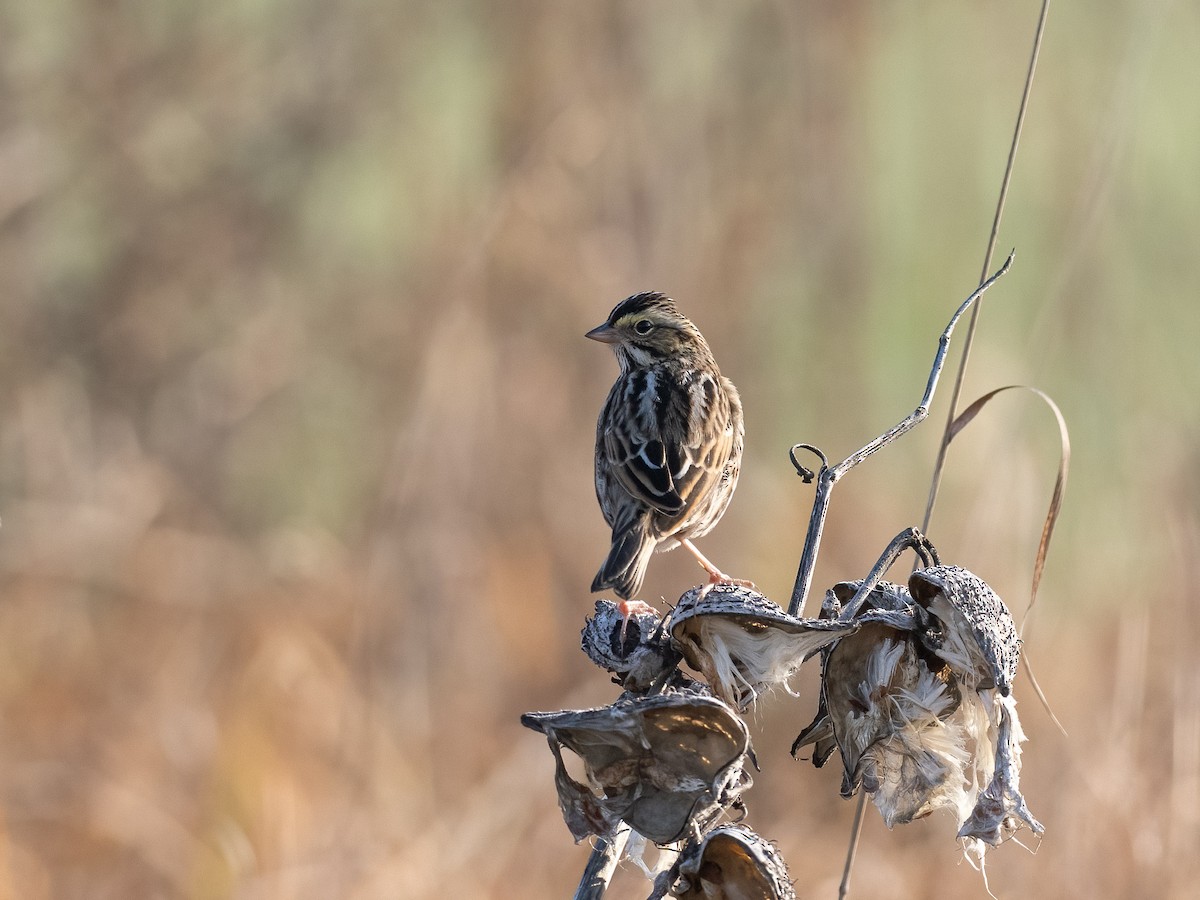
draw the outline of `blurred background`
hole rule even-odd
[[[592,577],[609,545],[591,482],[595,416],[617,369],[609,350],[581,338],[626,294],[667,290],[702,329],[746,403],[748,449],[738,496],[702,551],[786,606],[812,497],[786,460],[789,445],[807,440],[841,460],[918,403],[941,328],[977,282],[1038,14],[1038,3],[394,2],[54,2],[0,4],[0,897],[21,898],[385,898],[570,896],[588,854],[561,822],[545,740],[517,724],[521,711],[607,704],[616,690],[577,650]],[[989,853],[989,884],[999,897],[1187,896],[1200,874],[1200,644],[1194,598],[1200,555],[1199,107],[1195,93],[1200,7],[1170,0],[1053,6],[995,263],[1016,246],[1014,269],[987,297],[962,400],[1007,383],[1035,384],[1058,400],[1072,430],[1071,481],[1025,647],[1067,738],[1018,679],[1027,743],[1022,788],[1048,833],[1033,854],[1012,843]],[[1028,395],[1005,393],[954,444],[930,535],[945,557],[986,577],[1021,618],[1059,451],[1052,415]],[[796,678],[799,699],[773,695],[751,717],[759,763],[748,823],[780,845],[801,897],[835,897],[854,804],[838,799],[838,765],[816,770],[786,752],[815,709],[815,670]],[[950,392],[947,378],[928,423],[838,484],[814,588],[862,575],[896,531],[920,521]],[[949,815],[887,831],[869,808],[854,888],[860,897],[986,897],[982,877],[961,861]],[[655,558],[642,598],[672,602],[701,574],[683,553]],[[644,897],[650,886],[636,870],[621,869],[610,895]]]

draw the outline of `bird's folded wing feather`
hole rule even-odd
[[[713,397],[704,391],[688,391],[677,385],[660,382],[653,385],[654,396],[642,396],[637,414],[621,416],[604,433],[604,449],[612,471],[622,486],[636,499],[664,515],[679,515],[705,493],[721,475],[733,440],[727,414],[710,417],[705,410],[692,410],[692,403],[708,403]],[[634,401],[631,391],[626,402]]]

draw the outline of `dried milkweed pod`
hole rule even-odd
[[[822,619],[807,619],[790,616],[761,593],[733,584],[721,583],[689,590],[667,620],[667,628],[679,651],[691,667],[702,674],[717,695],[739,709],[745,709],[764,691],[777,686],[788,689],[788,680],[808,657],[839,637],[852,632],[858,627],[856,623]]]
[[[610,707],[527,714],[520,719],[525,726],[545,733],[556,762],[556,784],[563,816],[576,841],[591,835],[609,836],[621,820],[656,844],[670,844],[710,825],[725,808],[740,805],[740,794],[752,781],[744,766],[751,752],[746,724],[723,701],[699,691],[674,691],[649,697],[625,695]],[[578,782],[568,774],[561,752],[564,746],[581,758],[588,784]]]
[[[957,686],[944,680],[928,664],[914,635],[881,622],[866,622],[857,633],[839,641],[826,656],[822,679],[823,714],[798,740],[797,748],[808,742],[818,744],[814,762],[823,762],[829,754],[830,736],[840,752],[844,769],[842,795],[850,797],[861,787],[869,793],[889,827],[921,817],[943,805],[959,806],[957,794],[962,792],[965,778],[963,768],[968,756],[966,730],[950,718],[961,702]]]
[[[976,689],[996,688],[1004,696],[1010,695],[1018,664],[1021,642],[1010,612],[996,593],[978,576],[958,566],[939,565],[915,571],[909,580],[909,588],[913,598],[927,615],[922,639],[929,648],[953,668],[957,677]]]
[[[597,600],[593,616],[587,618],[581,634],[581,647],[594,663],[612,673],[615,680],[628,690],[645,690],[658,681],[665,681],[678,663],[679,656],[664,633],[660,616],[649,606],[626,617],[617,604],[608,600]]]
[[[900,634],[912,633],[917,628],[911,596],[905,587],[888,582],[879,582],[860,594],[863,581],[840,582],[826,592],[821,609],[821,618],[838,619],[843,615],[852,616],[857,626],[885,626]],[[812,760],[815,767],[822,767],[839,745],[827,701],[827,691],[832,688],[835,696],[835,707],[841,714],[838,691],[844,689],[845,679],[826,679],[830,656],[840,644],[832,643],[822,650],[822,686],[817,713],[812,723],[802,731],[792,746],[791,754],[795,757],[804,746],[814,745]],[[844,649],[847,657],[861,658],[863,651],[875,648],[877,641],[869,637],[856,648],[853,644]],[[847,740],[847,747],[866,747],[860,735],[857,740]],[[845,769],[849,774],[857,765],[857,755],[853,755],[854,762]],[[853,793],[855,782],[850,786],[843,785],[843,793]],[[848,665],[850,661],[839,654],[839,665]],[[863,723],[864,731],[870,725]]]
[[[1021,641],[1007,606],[986,582],[970,571],[957,566],[939,565],[912,573],[910,588],[926,622],[921,635],[925,645],[950,666],[963,688],[967,703],[976,707],[974,731],[976,767],[975,804],[966,818],[961,817],[959,836],[970,856],[982,861],[987,845],[997,846],[1025,826],[1039,836],[1045,829],[1031,814],[1019,789],[1023,734],[1011,692],[1019,661]]]
[[[980,859],[987,844],[995,844],[1024,825],[1040,835],[1041,831],[1019,792],[1021,732],[1011,692],[1021,645],[1007,608],[987,584],[964,568],[938,564],[914,572],[907,588],[885,582],[850,582],[839,584],[827,594],[821,615],[856,621],[861,628],[822,650],[822,692],[817,717],[798,737],[792,752],[813,744],[813,763],[820,767],[837,748],[844,766],[842,796],[852,796],[861,787],[869,793],[888,826],[909,822],[944,806],[955,811],[965,847]]]
[[[795,900],[796,896],[783,858],[772,844],[753,831],[741,825],[728,825],[716,828],[686,844],[677,863],[667,877],[672,880],[670,896],[690,900]]]

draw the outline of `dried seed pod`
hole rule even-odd
[[[740,804],[740,793],[752,783],[744,764],[750,752],[748,729],[732,709],[719,699],[694,691],[678,691],[649,697],[625,695],[610,707],[523,715],[522,725],[545,733],[556,760],[556,784],[564,818],[577,842],[590,834],[609,836],[621,820],[657,844],[670,844],[683,838],[690,831],[707,827],[724,808]],[[581,758],[591,789],[568,775],[560,749],[565,746]]]
[[[790,753],[796,759],[802,748],[811,744],[814,748],[811,762],[817,768],[822,768],[837,747],[837,740],[829,714],[823,689],[820,695],[817,713],[811,723],[803,729],[793,743]]]
[[[860,787],[869,792],[889,827],[915,819],[943,806],[953,809],[962,828],[959,834],[970,853],[981,859],[985,848],[1023,826],[1041,833],[1018,790],[1021,734],[1010,692],[1020,644],[1006,607],[983,581],[960,567],[935,565],[914,573],[908,589],[885,581],[866,588],[864,582],[844,582],[828,592],[821,614],[855,620],[861,629],[823,650],[822,694],[817,716],[795,741],[793,756],[805,745],[814,745],[813,765],[821,766],[837,746],[844,765],[843,796],[850,796]]]
[[[887,825],[910,822],[945,804],[963,786],[966,734],[945,722],[958,708],[960,699],[957,687],[930,669],[913,637],[878,623],[866,624],[858,634],[839,643],[830,654],[824,673],[824,698],[844,767],[842,796],[851,797],[860,786],[871,794]]]
[[[869,792],[889,827],[920,817],[943,805],[962,806],[967,735],[962,725],[946,723],[959,707],[961,698],[956,683],[945,678],[942,664],[930,665],[933,656],[923,649],[918,637],[922,626],[906,587],[881,581],[863,593],[863,582],[843,582],[830,590],[823,607],[844,617],[853,616],[860,629],[823,650],[821,703],[816,718],[799,736],[792,749],[794,755],[805,745],[814,744],[813,765],[822,766],[837,746],[843,763],[842,796],[850,797],[861,787]]]
[[[599,666],[614,674],[618,683],[630,690],[643,690],[664,676],[677,665],[679,654],[672,648],[661,627],[661,617],[650,606],[626,618],[616,603],[608,600],[597,600],[594,615],[586,619],[581,635],[581,646],[590,659]]]
[[[951,666],[958,678],[977,691],[994,687],[1004,696],[1010,695],[1019,659],[1021,642],[1009,610],[998,596],[981,578],[958,566],[941,565],[915,571],[908,582],[914,600],[928,614],[924,640],[928,647]]]
[[[822,604],[821,617],[837,619],[844,615],[854,616],[853,621],[860,627],[871,624],[885,626],[902,634],[915,632],[919,626],[915,619],[911,597],[905,587],[889,582],[879,582],[868,592],[852,604],[862,585],[862,581],[839,582],[828,590]],[[814,719],[799,735],[792,746],[791,752],[794,758],[805,745],[814,745],[812,760],[814,767],[821,768],[839,745],[826,698],[826,674],[830,655],[837,646],[836,641],[822,649],[822,687],[817,714]],[[869,648],[872,643],[868,641],[864,646]]]
[[[668,618],[667,627],[677,647],[690,666],[703,675],[718,696],[740,709],[745,709],[764,691],[777,686],[787,687],[787,681],[807,658],[824,646],[857,629],[856,623],[790,616],[762,594],[737,585],[723,583],[689,590]]]
[[[759,835],[744,826],[730,825],[713,829],[698,840],[688,841],[677,865],[679,877],[671,889],[671,896],[688,900],[795,900],[795,894],[785,862],[775,847]]]

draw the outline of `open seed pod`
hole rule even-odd
[[[873,622],[831,650],[823,676],[824,697],[845,770],[842,795],[849,797],[861,786],[868,791],[889,826],[914,820],[947,803],[947,792],[963,789],[965,753],[965,733],[944,723],[959,706],[958,687],[939,678],[926,662],[914,637]]]
[[[859,592],[862,581],[839,582],[828,590],[822,604],[821,618],[839,619],[845,610],[846,615],[857,614],[854,620],[859,627],[870,624],[886,626],[902,634],[913,632],[919,627],[914,616],[912,601],[906,588],[889,582],[880,582],[851,606],[851,602]],[[824,673],[829,663],[829,656],[838,645],[835,641],[822,649],[822,689],[817,713],[813,721],[799,734],[790,751],[795,758],[804,746],[814,745],[812,760],[814,767],[821,768],[839,745],[827,705]]]
[[[821,705],[816,718],[797,738],[792,754],[807,744],[814,744],[813,764],[821,766],[837,746],[844,768],[842,796],[850,797],[861,787],[869,792],[889,827],[920,817],[943,805],[961,808],[966,801],[967,732],[962,724],[949,721],[961,705],[961,695],[946,666],[924,648],[919,639],[920,623],[907,588],[882,581],[863,594],[861,582],[844,582],[831,589],[823,606],[824,614],[852,615],[860,627],[856,633],[843,637],[823,652]]]
[[[981,858],[982,848],[1024,825],[1040,833],[1017,788],[1021,737],[1013,701],[1002,692],[1010,690],[1020,645],[1006,608],[986,584],[960,567],[936,565],[914,573],[909,589],[883,581],[864,592],[862,582],[844,582],[829,591],[821,615],[853,619],[861,628],[823,649],[822,696],[816,718],[798,737],[792,753],[813,744],[813,765],[821,766],[837,747],[844,766],[842,794],[849,797],[861,787],[869,793],[889,827],[911,821],[942,807],[954,809],[965,845]]]
[[[836,737],[826,704],[823,689],[819,699],[818,709],[813,721],[801,731],[791,747],[791,755],[795,758],[799,758],[799,753],[805,746],[813,745],[812,764],[817,768],[822,768],[837,748]]]
[[[688,900],[796,900],[785,862],[774,846],[753,831],[741,825],[716,827],[698,839],[689,840],[677,865],[678,877],[671,889],[671,896]]]
[[[777,686],[787,687],[788,680],[806,659],[821,648],[856,629],[856,623],[822,619],[807,619],[790,616],[761,593],[733,584],[721,583],[689,590],[668,618],[667,627],[679,651],[691,667],[702,674],[717,695],[739,709],[745,709],[764,691]]]
[[[723,809],[738,803],[741,792],[752,783],[744,764],[750,752],[749,733],[740,718],[722,700],[696,692],[679,691],[647,697],[626,695],[611,706],[594,709],[525,714],[521,724],[545,734],[556,760],[556,784],[565,821],[577,842],[588,835],[610,835],[620,820],[657,844],[670,844],[711,823]],[[582,759],[589,787],[574,780],[567,771],[560,748],[566,747]]]
[[[921,638],[926,647],[947,663],[963,692],[964,704],[954,718],[972,722],[967,729],[973,742],[974,805],[967,816],[965,803],[960,803],[960,836],[969,855],[982,862],[987,845],[996,846],[1025,826],[1040,836],[1044,827],[1032,816],[1020,791],[1021,743],[1024,739],[1012,693],[1022,643],[1008,608],[990,586],[972,572],[957,566],[937,565],[915,572],[908,583],[923,623]]]
[[[961,680],[977,690],[995,687],[1004,697],[1010,694],[1019,658],[1021,642],[1010,612],[996,593],[979,577],[959,566],[941,565],[915,571],[908,582],[914,600],[928,615],[924,639],[930,649],[949,664]]]
[[[616,603],[608,600],[597,600],[594,615],[586,619],[581,635],[581,646],[590,659],[599,666],[614,674],[618,682],[629,690],[644,690],[677,665],[679,657],[660,627],[661,619],[650,607],[625,619]]]

